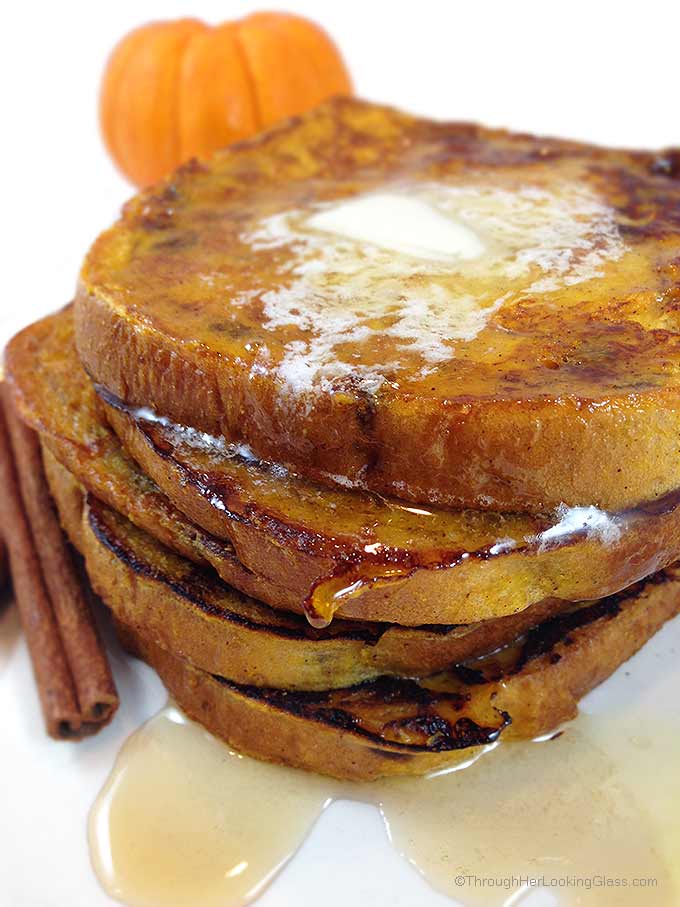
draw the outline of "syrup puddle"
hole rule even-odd
[[[133,907],[238,907],[254,899],[303,842],[322,810],[334,800],[351,799],[375,804],[381,810],[391,843],[433,886],[467,907],[512,907],[544,877],[559,905],[640,905],[675,907],[680,899],[680,771],[680,726],[658,726],[637,715],[615,718],[582,716],[555,740],[502,744],[445,773],[418,779],[396,779],[363,784],[347,783],[264,763],[236,754],[170,705],[133,734],[122,749],[112,773],[93,808],[88,825],[92,860],[99,879],[108,894]]]

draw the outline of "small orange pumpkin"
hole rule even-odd
[[[158,180],[191,156],[206,156],[218,148],[247,137],[283,118],[302,113],[329,96],[352,93],[352,82],[338,49],[325,32],[311,21],[291,14],[263,12],[212,27],[194,19],[149,23],[131,32],[115,47],[104,72],[100,100],[100,124],[107,148],[124,175],[141,187]]]

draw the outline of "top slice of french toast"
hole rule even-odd
[[[250,445],[259,457],[289,465],[316,479],[449,506],[544,511],[563,503],[621,509],[680,487],[680,180],[677,154],[624,151],[420,119],[364,102],[339,98],[204,163],[193,162],[127,204],[120,220],[94,243],[83,267],[75,310],[79,353],[92,379],[129,404],[148,406],[173,420]]]

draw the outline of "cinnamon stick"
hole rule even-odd
[[[7,552],[4,540],[0,537],[0,593],[4,588],[8,579],[8,575]]]
[[[3,385],[0,418],[0,479],[4,493],[0,495],[0,510],[16,598],[31,657],[48,733],[58,739],[77,739],[93,733],[110,721],[118,706],[118,698],[106,655],[95,624],[91,608],[57,518],[47,484],[37,435],[17,415],[8,386]]]

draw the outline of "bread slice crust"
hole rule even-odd
[[[119,621],[136,626],[164,648],[183,656],[198,668],[246,684],[301,690],[318,690],[353,685],[385,675],[420,677],[499,648],[539,623],[569,608],[570,604],[553,598],[511,616],[467,626],[403,628],[393,625],[337,619],[329,629],[315,632],[301,616],[274,610],[221,583],[217,578],[171,552],[91,495],[85,495],[70,474],[46,450],[45,457],[48,480],[65,530],[85,559],[92,586]]]
[[[577,700],[610,673],[680,608],[680,575],[675,565],[611,597],[575,606],[552,599],[512,617],[437,632],[430,628],[406,631],[383,625],[336,621],[331,631],[312,631],[301,618],[285,616],[236,593],[167,550],[89,494],[86,502],[74,479],[48,453],[46,461],[49,482],[64,528],[85,558],[89,579],[121,625],[132,628],[138,639],[190,664],[200,674],[219,677],[224,686],[268,689],[289,691],[322,691],[361,686],[375,699],[377,689],[388,690],[388,675],[422,676],[426,688],[454,692],[469,703],[471,690],[481,687],[482,695],[473,701],[473,711],[489,720],[488,706],[513,716],[514,724],[506,736],[535,736],[575,714]]]
[[[168,180],[131,200],[118,223],[95,242],[84,264],[76,304],[78,351],[93,379],[130,405],[151,406],[174,421],[251,445],[258,457],[283,464],[324,483],[339,480],[420,503],[540,513],[564,503],[620,509],[659,497],[680,486],[680,406],[677,261],[680,253],[680,189],[676,156],[608,149],[457,124],[435,123],[350,99],[338,99],[202,163],[187,164]],[[459,303],[434,308],[419,319],[398,300],[429,280],[422,262],[407,260],[384,307],[376,311],[376,294],[330,274],[321,294],[316,284],[294,283],[301,266],[319,264],[318,254],[301,260],[299,235],[276,239],[276,219],[290,211],[312,212],[356,194],[426,192],[435,184],[457,192],[534,199],[556,213],[545,225],[552,239],[537,233],[526,274],[518,277],[528,250],[521,244],[483,272],[469,277],[455,264],[444,267],[442,280],[467,286],[466,299],[486,300],[483,328],[466,334],[446,321]],[[555,226],[584,229],[562,242]],[[517,223],[510,208],[498,220]]]
[[[39,431],[50,451],[90,492],[176,552],[199,565],[211,565],[228,584],[275,607],[301,612],[305,598],[321,583],[351,585],[358,577],[367,579],[359,596],[336,599],[337,614],[351,619],[389,621],[405,625],[474,623],[515,613],[551,597],[580,601],[610,594],[674,561],[680,554],[680,507],[674,495],[634,511],[616,515],[611,525],[621,536],[611,539],[576,522],[571,531],[555,536],[555,520],[514,514],[446,511],[435,507],[407,509],[401,502],[350,489],[332,490],[269,466],[188,445],[168,426],[131,417],[113,406],[105,408],[121,439],[108,426],[101,406],[75,354],[71,313],[67,310],[41,320],[12,339],[6,353],[6,373],[24,418]],[[382,576],[392,570],[391,582],[371,585],[370,578]]]
[[[392,775],[419,775],[443,768],[495,739],[527,739],[548,733],[578,714],[578,701],[591,689],[607,678],[680,610],[680,578],[675,566],[617,596],[593,604],[587,623],[548,622],[532,640],[530,635],[496,677],[467,675],[467,681],[456,674],[438,675],[421,683],[385,679],[343,690],[298,694],[239,685],[200,670],[150,641],[136,628],[120,626],[122,641],[155,668],[174,700],[186,714],[239,751],[261,759],[351,780],[369,780]]]

